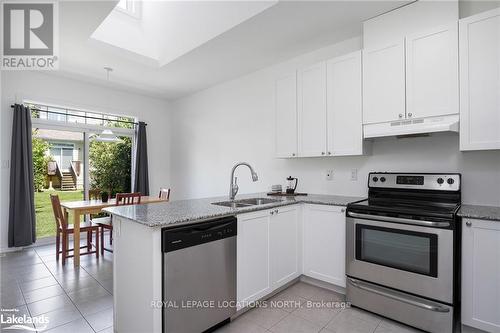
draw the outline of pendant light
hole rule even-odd
[[[123,141],[117,137],[110,129],[106,129],[102,131],[100,135],[95,134],[90,138],[95,141],[102,142],[115,143]],[[108,82],[110,79],[110,74],[113,70],[113,68],[106,66],[104,69],[106,73],[106,78]]]
[[[94,135],[90,138],[93,139],[94,141],[103,142],[115,143],[123,141],[115,135],[111,130],[107,129],[104,129],[100,135]]]

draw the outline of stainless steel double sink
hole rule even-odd
[[[281,200],[277,199],[261,198],[251,198],[247,199],[243,199],[231,201],[215,202],[211,204],[222,206],[233,208],[240,208],[267,204],[280,202]]]

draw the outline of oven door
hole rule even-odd
[[[384,217],[376,216],[376,220],[348,217],[346,233],[346,274],[349,276],[420,296],[452,304],[453,300],[453,230],[427,226],[406,224],[383,221]]]

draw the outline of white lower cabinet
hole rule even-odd
[[[269,240],[269,211],[260,211],[253,213],[238,215],[237,229],[237,291],[238,309],[245,306],[244,302],[251,302],[259,299],[267,294],[270,290]]]
[[[298,208],[296,205],[238,215],[237,252],[237,290],[238,310],[245,306],[249,303],[260,299],[270,293],[275,289],[287,283],[300,275],[299,262],[299,231]]]
[[[462,308],[461,317],[462,323],[469,326],[489,332],[500,332],[500,221],[491,221],[471,219],[464,219],[462,227],[462,299],[461,304]]]
[[[273,289],[280,287],[294,279],[300,275],[299,264],[299,229],[298,208],[295,206],[283,207],[278,209],[278,213],[276,213],[271,216],[269,228],[270,240],[271,285]]]
[[[302,221],[303,243],[303,274],[307,276],[343,287],[345,286],[345,208],[337,206],[315,205],[305,205],[303,208]]]

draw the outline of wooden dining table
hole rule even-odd
[[[80,263],[80,216],[88,214],[99,214],[104,208],[111,207],[116,205],[116,199],[110,199],[106,202],[102,202],[101,200],[91,200],[71,201],[61,202],[61,208],[62,206],[67,222],[70,212],[73,216],[73,224],[74,232],[73,236],[74,246],[74,266],[78,267]],[[155,203],[168,201],[168,200],[159,198],[158,196],[141,196],[141,200],[140,204]]]

